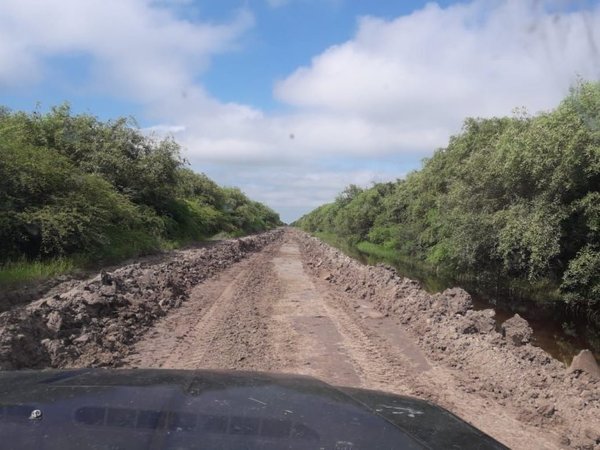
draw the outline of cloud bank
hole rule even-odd
[[[346,184],[402,176],[404,169],[376,172],[359,166],[378,160],[403,161],[412,166],[436,148],[444,145],[451,134],[458,132],[465,116],[509,115],[514,107],[525,106],[532,112],[554,107],[577,78],[600,79],[600,6],[563,10],[558,2],[518,0],[478,0],[441,9],[434,2],[409,15],[387,20],[375,17],[359,17],[354,37],[315,56],[308,66],[301,67],[274,85],[273,94],[286,108],[286,113],[269,114],[254,105],[221,102],[209,94],[197,79],[210,65],[212,55],[243,47],[242,38],[250,27],[257,26],[250,11],[237,11],[225,25],[183,18],[179,11],[194,7],[181,2],[97,0],[5,0],[0,5],[0,90],[41,82],[53,57],[63,55],[84,55],[91,60],[87,87],[140,104],[158,132],[171,131],[185,146],[187,156],[197,170],[206,170],[219,181],[238,184],[251,195],[284,212],[288,220],[331,198]],[[321,164],[335,160],[352,161],[351,168]]]

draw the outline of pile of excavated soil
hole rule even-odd
[[[46,279],[38,280],[29,282],[24,285],[20,284],[4,287],[0,292],[0,313],[28,303],[41,298],[52,296],[68,291],[75,287],[83,281],[93,276],[102,268],[109,271],[115,270],[120,267],[137,263],[146,266],[160,263],[176,252],[163,251],[133,258],[129,260],[123,261],[120,264],[112,266],[100,265],[95,268],[79,268],[71,272]],[[198,243],[198,248],[208,246],[213,243],[211,241]]]
[[[180,306],[188,297],[190,291],[194,286],[269,244],[281,237],[283,230],[274,230],[266,233],[218,243],[210,247],[177,252],[162,262],[149,265],[133,264],[122,267],[110,273],[102,272],[93,279],[81,282],[67,292],[40,299],[25,306],[0,314],[0,369],[86,367],[114,365],[127,352],[130,345],[137,341],[152,323],[172,308]]]
[[[517,315],[505,322],[498,331],[495,326],[493,310],[475,311],[469,294],[457,287],[434,295],[428,294],[417,282],[399,276],[393,268],[381,265],[375,267],[363,265],[317,239],[305,235],[300,241],[308,257],[307,268],[315,275],[329,282],[332,289],[363,299],[385,315],[395,316],[418,343],[430,359],[456,372],[465,393],[474,393],[483,398],[516,410],[520,421],[544,429],[558,431],[562,437],[560,444],[566,448],[600,449],[600,380],[589,371],[566,368],[544,351],[529,342],[532,332],[526,321]],[[533,441],[530,447],[524,443],[524,447],[537,448]]]

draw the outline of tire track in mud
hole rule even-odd
[[[412,396],[431,401],[449,410],[512,448],[519,449],[557,449],[556,445],[545,437],[539,436],[534,447],[529,446],[528,439],[539,432],[532,427],[525,426],[515,418],[519,415],[508,407],[494,407],[490,402],[475,395],[469,395],[460,386],[460,381],[452,372],[441,366],[429,363],[421,350],[409,341],[410,339],[392,319],[387,317],[378,317],[366,308],[366,314],[352,313],[363,306],[357,301],[330,293],[326,296],[329,310],[346,342],[347,347],[361,377],[361,385],[365,388],[392,392],[396,394]]]
[[[373,309],[368,303],[349,294],[345,295],[336,292],[329,287],[327,281],[309,277],[303,267],[305,278],[314,280],[315,292],[322,302],[321,307],[324,315],[340,336],[344,352],[358,377],[358,382],[353,385],[371,389],[377,389],[401,395],[409,395],[431,401],[459,414],[465,419],[514,448],[532,448],[522,445],[536,430],[524,426],[515,418],[517,414],[507,414],[507,408],[493,408],[489,402],[465,393],[459,386],[460,382],[451,371],[429,362],[425,354],[402,329],[396,319],[384,315]],[[322,367],[314,367],[311,374],[333,384],[340,384],[338,379]],[[284,244],[282,253],[298,254],[306,264],[307,255],[303,255],[296,244]],[[552,449],[557,447],[540,435],[536,443],[535,449]],[[329,357],[336,358],[333,352]]]
[[[321,293],[304,270],[300,258],[300,252],[296,243],[285,241],[272,261],[277,281],[282,287],[282,296],[275,300],[273,323],[277,342],[292,342],[288,349],[293,351],[287,359],[288,364],[280,367],[280,371],[315,376],[333,384],[354,385],[362,384],[357,368],[341,334],[327,308]]]
[[[311,279],[303,267],[299,246],[294,242],[286,242],[281,248],[275,260],[277,274],[285,288],[285,297],[280,300],[279,315],[274,317],[282,324],[282,328],[289,327],[296,331],[298,340],[303,342],[296,351],[297,366],[288,368],[299,372],[318,377],[333,384],[342,384],[383,389],[388,388],[393,380],[406,380],[429,368],[429,364],[424,355],[417,348],[411,348],[412,353],[405,352],[405,347],[391,345],[387,339],[373,330],[373,326],[388,319],[363,304],[361,313],[369,323],[363,323],[355,309],[346,307],[343,300],[328,292],[325,285],[317,280]],[[413,381],[402,386],[395,393],[413,394],[411,387],[417,383]],[[398,339],[407,338],[396,333],[394,337]]]
[[[205,316],[198,323],[190,337],[192,341],[189,351],[174,355],[165,362],[166,367],[176,366],[187,369],[200,368],[262,370],[273,370],[276,360],[272,350],[273,342],[269,325],[270,299],[277,294],[278,286],[268,281],[268,275],[271,270],[269,261],[263,257],[251,262],[249,268],[238,276],[231,285],[226,288]]]
[[[278,288],[278,284],[267,282],[271,253],[273,245],[227,269],[216,277],[202,283],[194,288],[189,299],[181,308],[162,319],[132,348],[130,354],[122,361],[125,367],[155,367],[179,369],[197,369],[201,368],[222,369],[269,369],[262,360],[259,368],[255,361],[269,354],[268,348],[272,341],[268,336],[268,321],[265,312],[270,307],[263,300],[273,296]]]

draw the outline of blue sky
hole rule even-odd
[[[214,96],[223,102],[238,102],[252,105],[267,111],[285,110],[285,105],[275,99],[272,92],[273,84],[279,79],[284,78],[301,65],[309,64],[313,57],[329,47],[351,39],[356,29],[358,17],[369,15],[391,19],[400,15],[409,13],[424,6],[427,1],[383,1],[379,2],[323,0],[277,1],[257,0],[251,1],[229,0],[158,2],[162,6],[170,6],[170,10],[181,19],[199,23],[211,22],[226,23],[241,10],[251,11],[256,25],[246,31],[242,39],[229,51],[217,54],[212,58],[209,69],[197,74],[197,80]],[[137,104],[124,98],[110,96],[105,93],[95,95],[86,87],[91,59],[87,54],[51,54],[46,60],[44,79],[39,83],[2,90],[2,102],[12,108],[30,110],[40,101],[43,105],[52,105],[69,101],[76,111],[91,111],[98,116],[106,118],[130,114],[137,116],[142,124],[152,125],[152,121],[144,121],[144,110]],[[444,6],[453,2],[446,1],[437,3]]]
[[[275,81],[284,78],[299,66],[309,64],[312,58],[331,46],[351,39],[356,29],[358,16],[374,15],[391,19],[400,15],[409,13],[425,5],[426,1],[362,1],[308,0],[283,3],[278,7],[269,6],[269,2],[262,0],[255,1],[246,3],[254,12],[258,26],[248,33],[244,50],[216,57],[213,70],[209,71],[202,79],[206,87],[219,98],[225,101],[240,101],[260,106],[267,110],[277,110],[283,106],[272,97],[272,88]],[[208,13],[224,18],[232,10],[241,6],[239,1],[215,2],[212,8],[202,8]],[[451,2],[439,2],[446,5]]]
[[[478,0],[458,2],[327,0],[45,0],[3,0],[0,4],[0,103],[14,109],[33,110],[38,102],[45,108],[68,100],[75,111],[90,112],[102,118],[134,115],[143,129],[159,135],[172,134],[181,143],[192,167],[227,185],[236,185],[280,212],[284,220],[291,221],[323,202],[330,201],[349,182],[363,185],[404,176],[458,131],[465,116],[505,115],[521,105],[534,112],[554,107],[579,75],[587,79],[600,78],[600,9],[597,1],[523,0]]]

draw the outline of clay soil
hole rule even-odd
[[[0,314],[0,364],[5,368],[102,366],[117,367],[256,370],[311,375],[333,384],[374,389],[427,399],[444,407],[514,449],[546,449],[569,448],[600,449],[600,381],[583,371],[569,371],[542,350],[528,343],[528,325],[517,318],[496,331],[492,311],[474,311],[469,296],[459,288],[430,296],[416,282],[400,277],[391,267],[366,267],[302,232],[286,228],[241,241],[231,241],[208,248],[182,252],[152,267],[128,266],[83,283],[61,296],[37,300],[26,307]]]

